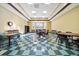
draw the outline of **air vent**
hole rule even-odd
[[[34,6],[34,8],[39,8],[39,4],[37,3],[35,3]]]

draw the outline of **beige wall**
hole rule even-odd
[[[65,14],[63,16],[59,17],[52,21],[51,27],[52,25],[52,30],[65,31],[63,32],[68,31],[69,31],[77,33],[79,33],[79,6],[76,7]]]
[[[1,6],[0,7],[0,32],[3,32],[10,29],[14,30],[12,29],[18,29],[22,34],[24,31],[24,26],[28,24],[27,23],[25,20],[18,16],[6,9]],[[13,26],[11,27],[8,26],[7,23],[9,21],[13,22]]]

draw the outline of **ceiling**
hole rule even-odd
[[[35,3],[31,4],[25,3],[1,3],[0,5],[4,7],[14,13],[28,21],[29,20],[32,18],[42,18],[42,19],[45,18],[49,18],[47,19],[51,20],[57,17],[62,15],[63,14],[67,12],[78,5],[79,5],[79,4],[72,4],[66,5],[69,3],[51,3],[47,4],[43,3]],[[40,19],[38,19],[38,20],[39,20]]]
[[[22,7],[29,16],[31,18],[47,18],[51,15],[51,11],[52,12],[56,9],[54,8],[58,8],[56,7],[60,5],[59,3],[57,4],[58,3],[54,4],[47,4],[41,3],[37,3],[35,4],[17,4],[21,7]],[[62,5],[63,5],[63,4],[62,3]],[[33,12],[33,13],[32,14],[32,12]],[[44,13],[43,14],[43,12],[44,12]]]

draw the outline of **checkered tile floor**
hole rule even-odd
[[[0,49],[0,55],[3,56],[59,56],[57,55],[66,56],[70,56],[74,55],[78,56],[79,54],[79,50],[77,50],[69,49],[63,46],[61,46],[55,43],[50,41],[49,39],[52,39],[54,42],[54,38],[49,36],[51,38],[47,38],[41,37],[43,38],[37,38],[40,40],[35,40],[37,39],[33,37],[36,37],[35,33],[29,33],[31,34],[21,35],[21,38],[16,40],[18,41],[14,44],[14,43],[11,45],[12,46],[4,49]]]

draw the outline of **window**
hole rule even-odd
[[[36,29],[44,29],[44,23],[42,22],[34,22],[33,24],[33,28]]]

